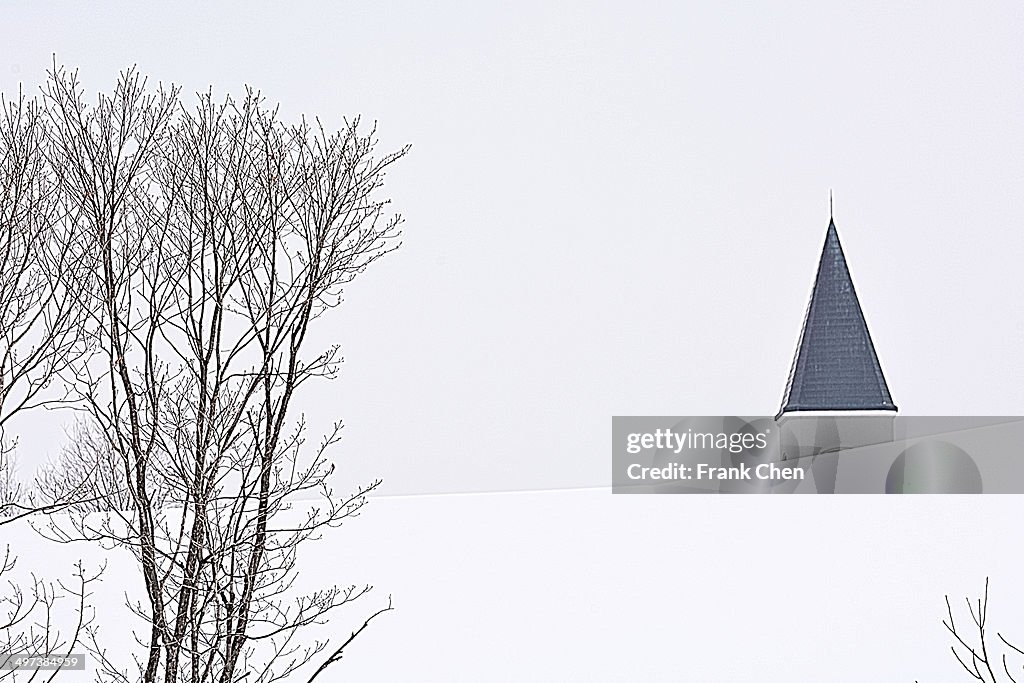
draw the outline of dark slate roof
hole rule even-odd
[[[861,410],[897,410],[892,400],[856,294],[834,222],[830,220],[813,290],[807,309],[798,345],[784,395],[780,414],[792,411]]]

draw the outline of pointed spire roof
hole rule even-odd
[[[813,289],[804,320],[797,349],[787,383],[780,414],[795,411],[866,410],[897,410],[890,395],[850,274],[834,222],[831,217]]]

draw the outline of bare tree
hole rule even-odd
[[[22,491],[15,475],[14,444],[5,437],[5,427],[12,417],[30,408],[57,400],[45,392],[57,373],[74,353],[81,327],[70,313],[70,306],[42,255],[59,253],[51,239],[60,216],[45,158],[47,132],[38,104],[20,94],[12,100],[0,96],[0,517],[10,517],[23,508]]]
[[[50,506],[74,506],[81,512],[89,513],[132,510],[132,502],[122,469],[121,459],[109,446],[104,432],[86,416],[77,420],[72,427],[57,459],[40,467],[37,472],[32,490],[38,504]],[[154,506],[161,507],[167,505],[169,501],[164,489],[155,490]]]
[[[47,161],[48,131],[41,107],[20,93],[12,101],[0,95],[0,526],[7,526],[30,515],[62,509],[80,493],[69,487],[69,497],[57,497],[40,506],[22,488],[15,474],[15,442],[7,438],[5,429],[12,418],[30,409],[65,405],[68,397],[56,375],[89,351],[82,321],[76,310],[75,298],[69,296],[60,273],[90,267],[76,260],[82,254],[64,239],[65,219],[55,193],[55,176]],[[54,655],[64,647],[75,647],[89,621],[88,587],[103,571],[88,575],[80,562],[76,567],[74,584],[52,583],[31,575],[26,586],[11,577],[17,560],[8,545],[0,562],[0,648],[5,654],[19,652]],[[56,601],[71,596],[76,625],[65,638],[54,622]],[[0,680],[32,679],[42,672],[34,671],[0,670]],[[60,672],[51,671],[45,675],[50,680]]]
[[[984,595],[973,602],[969,598],[965,598],[972,624],[968,630],[974,633],[966,632],[956,624],[948,594],[946,598],[947,618],[942,621],[943,625],[953,638],[954,642],[950,649],[960,666],[972,679],[989,683],[996,683],[1004,677],[1012,683],[1024,680],[1024,649],[1012,643],[1001,632],[996,632],[996,639],[992,639],[991,632],[987,630],[989,586],[989,580],[986,576]],[[997,647],[1003,649],[1002,653],[995,652]]]
[[[0,99],[0,439],[7,423],[15,415],[29,408],[59,404],[68,397],[66,392],[47,392],[58,373],[85,352],[82,319],[75,311],[76,299],[64,288],[65,280],[58,276],[63,270],[74,272],[92,265],[79,262],[81,253],[60,236],[64,218],[55,190],[55,178],[45,159],[49,136],[40,105],[20,94],[15,100]],[[0,447],[8,449],[12,446],[4,442]]]
[[[10,450],[0,449],[0,520],[14,514],[23,498],[23,488],[17,478],[15,458]]]
[[[122,74],[113,94],[87,107],[76,75],[55,67],[44,89],[47,119],[53,135],[53,167],[66,169],[58,178],[59,194],[76,230],[71,240],[97,268],[68,271],[63,283],[75,292],[100,354],[76,359],[63,373],[98,430],[127,493],[128,509],[98,518],[80,511],[72,528],[50,529],[60,539],[108,541],[133,550],[146,586],[146,601],[132,606],[149,626],[138,677],[145,681],[273,681],[292,673],[328,645],[296,638],[300,628],[321,622],[329,612],[366,594],[371,586],[329,586],[307,594],[295,592],[297,548],[359,512],[379,480],[340,497],[331,490],[328,451],[341,438],[340,422],[315,449],[307,447],[304,421],[290,410],[296,395],[310,380],[335,378],[340,360],[337,346],[313,348],[309,332],[317,320],[341,303],[342,288],[371,263],[397,247],[399,216],[387,214],[388,200],[378,197],[386,171],[408,148],[375,158],[376,131],[362,132],[359,120],[344,123],[341,132],[329,132],[318,122],[286,125],[255,91],[219,102],[206,92],[193,110],[180,104],[176,88],[147,92],[146,81],[133,70]],[[288,512],[293,499],[312,496],[318,501],[307,513]],[[106,673],[112,678],[134,678],[112,664]]]
[[[81,562],[76,563],[72,582],[47,582],[32,574],[28,582],[30,588],[24,589],[23,583],[9,577],[17,562],[8,549],[0,560],[0,582],[5,583],[4,592],[0,597],[0,658],[22,654],[32,654],[67,658],[74,654],[89,633],[95,616],[95,610],[88,604],[92,584],[99,580],[104,568],[94,573],[87,573]],[[41,680],[52,681],[64,670],[60,668],[49,670],[36,666],[0,668],[0,681],[12,682]],[[71,602],[70,610],[59,610],[61,600]],[[57,626],[58,621],[71,625],[63,630]]]

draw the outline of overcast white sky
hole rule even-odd
[[[606,484],[609,415],[775,414],[796,342],[827,220],[828,188],[836,189],[836,220],[894,398],[905,414],[1023,414],[1021,271],[1024,241],[1020,220],[1024,183],[1022,53],[1024,10],[1019,3],[772,3],[613,4],[609,3],[372,3],[175,5],[25,3],[6,7],[0,33],[0,90],[41,83],[53,51],[93,89],[112,88],[117,71],[134,63],[152,79],[236,93],[248,82],[280,102],[285,116],[318,115],[332,122],[356,114],[379,121],[383,148],[415,145],[390,178],[388,191],[407,220],[404,246],[353,285],[344,311],[323,334],[346,348],[346,375],[309,404],[313,419],[344,418],[350,425],[345,456],[359,472],[384,474],[390,492]]]
[[[414,144],[387,187],[407,221],[403,248],[356,280],[343,313],[322,330],[323,338],[342,342],[347,361],[344,379],[307,402],[315,425],[343,416],[349,425],[345,457],[357,476],[383,475],[390,493],[606,485],[611,414],[773,414],[777,411],[828,220],[828,190],[834,188],[837,224],[894,399],[905,414],[1024,414],[1021,209],[1024,192],[1024,72],[1018,38],[1024,33],[1024,8],[1018,3],[753,3],[621,3],[401,3],[152,5],[26,3],[7,6],[0,27],[0,90],[41,83],[52,55],[80,70],[87,87],[110,89],[119,69],[134,63],[153,79],[236,94],[246,82],[262,89],[287,115],[317,114],[331,122],[357,113],[380,123],[382,149]]]
[[[344,309],[320,337],[342,343],[347,361],[342,381],[318,388],[305,402],[314,426],[342,416],[349,425],[341,456],[351,481],[383,476],[387,494],[608,485],[611,415],[774,414],[779,404],[828,221],[828,190],[835,190],[835,220],[894,400],[905,414],[1024,414],[1024,306],[1021,302],[1024,186],[1023,6],[1020,2],[524,3],[177,3],[171,6],[37,2],[6,5],[0,23],[0,91],[41,83],[53,52],[94,90],[112,88],[117,70],[134,63],[153,79],[237,94],[245,83],[258,87],[290,117],[317,114],[329,122],[356,114],[379,121],[383,149],[414,145],[389,179],[388,191],[407,220],[404,246],[356,280]],[[663,514],[696,516],[713,529],[704,552],[667,556],[633,547],[629,568],[667,562],[700,563],[745,513],[721,500],[626,503],[608,497],[596,518],[615,518],[625,529]],[[870,588],[891,605],[923,570],[916,561],[891,569],[899,578],[878,587],[888,560],[855,547],[834,561],[837,581],[853,594]],[[939,544],[947,518],[907,505],[862,532],[914,534],[919,525]],[[23,421],[22,457],[30,461],[56,449],[52,415]],[[594,549],[553,560],[557,586],[568,586],[601,555]],[[501,528],[490,546],[477,534],[468,546],[436,538],[425,546],[505,558]],[[993,569],[988,551],[964,559],[950,592]],[[823,520],[809,538],[828,535],[827,520],[849,519],[850,510],[821,512],[819,500],[804,500],[800,518]],[[766,550],[749,561],[757,576],[788,563]],[[588,517],[567,513],[563,530],[554,511],[547,519],[570,538]],[[984,528],[988,508],[959,504],[958,511]],[[632,620],[623,629],[643,628],[625,606],[607,617]],[[513,582],[520,569],[508,568],[487,580]],[[501,513],[494,523],[515,525],[516,515]],[[936,614],[909,611],[921,624]],[[932,628],[937,654],[946,645]]]

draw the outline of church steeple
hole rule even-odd
[[[897,410],[889,392],[850,274],[834,221],[831,216],[814,284],[779,414],[798,411]]]

